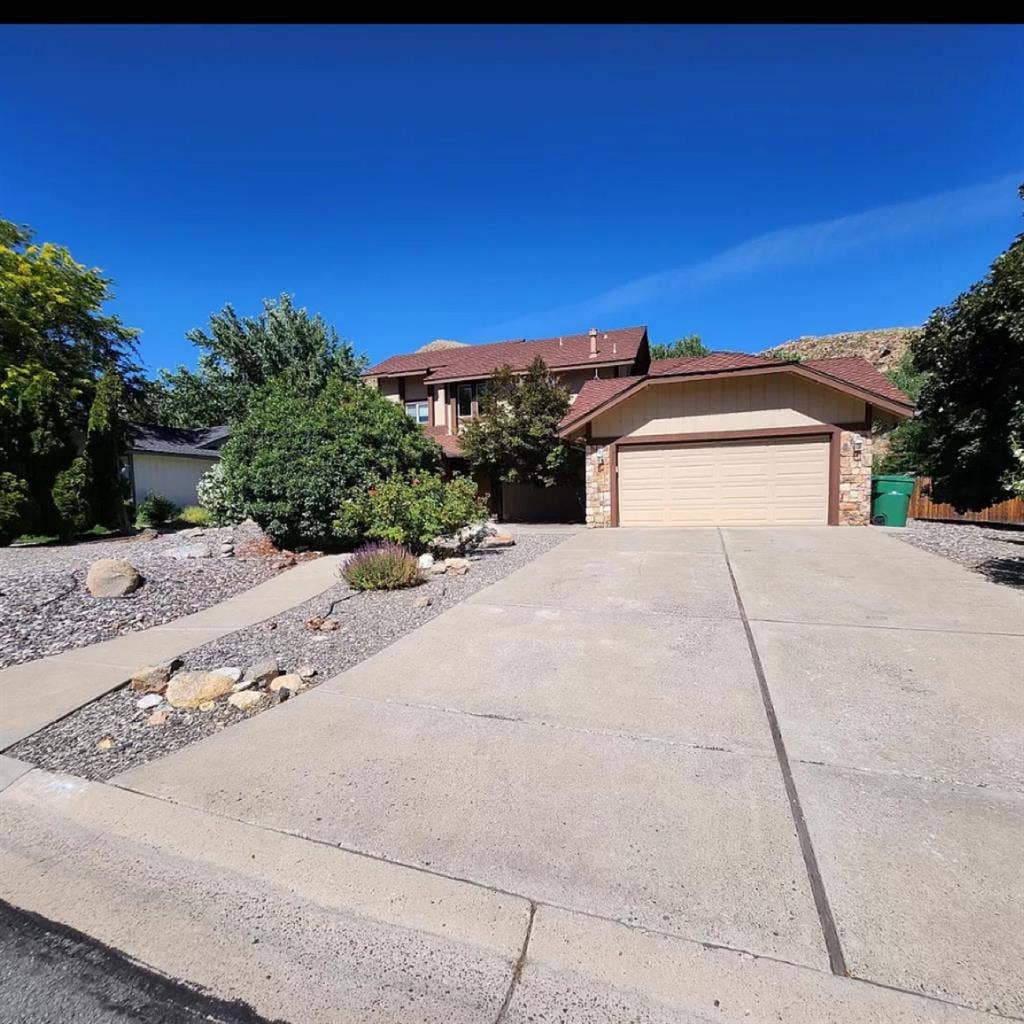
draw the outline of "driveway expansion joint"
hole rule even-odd
[[[798,840],[827,952],[832,973],[841,977],[848,977],[849,973],[837,929],[803,811],[768,684],[754,635],[748,619],[731,561],[723,532],[719,527],[718,535],[748,644],[762,698]]]
[[[513,969],[509,985],[503,1001],[495,1020],[495,1024],[502,1024],[511,1002],[526,963],[528,950],[537,909],[537,904],[531,900],[529,907],[529,911],[522,948]]]

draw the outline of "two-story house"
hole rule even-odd
[[[612,379],[646,373],[650,360],[646,326],[603,331],[592,328],[588,333],[535,340],[519,340],[447,347],[428,346],[416,352],[391,357],[365,370],[363,379],[393,401],[402,404],[407,414],[440,443],[450,469],[467,471],[459,439],[460,425],[479,414],[480,400],[496,369],[507,364],[514,371],[524,371],[539,356],[568,389],[573,401],[586,382],[596,379]],[[572,488],[547,494],[530,493],[531,489],[505,487],[502,496],[503,511],[507,518],[565,517],[575,509],[582,516],[582,507]]]

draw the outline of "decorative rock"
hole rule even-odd
[[[130,688],[134,691],[159,694],[164,691],[176,664],[171,662],[160,665],[143,666],[135,671],[130,680]]]
[[[233,684],[238,683],[242,678],[243,673],[241,667],[232,666],[227,667],[221,667],[214,670],[216,674],[225,676],[229,678]]]
[[[306,664],[296,669],[296,674],[300,676],[303,680],[309,679],[316,676],[318,671],[316,667],[310,664]]]
[[[105,737],[96,742],[96,749],[101,750],[107,750],[112,748],[115,742],[109,737]]]
[[[202,712],[209,712],[215,709],[216,704],[214,700],[205,701],[198,705],[198,710]]]
[[[277,692],[283,689],[290,691],[298,691],[305,688],[305,684],[300,675],[292,673],[279,676],[271,682],[269,688],[271,692]]]
[[[192,538],[205,536],[206,528],[197,526],[181,531],[181,536]]]
[[[323,620],[319,628],[322,631],[337,631],[340,627],[340,622],[334,618],[328,618]]]
[[[253,690],[243,690],[243,691],[232,693],[228,698],[228,703],[238,709],[243,711],[248,710],[262,702],[263,698],[262,694]]]
[[[314,631],[319,630],[323,623],[324,619],[319,616],[314,616],[306,621],[306,628]]]
[[[436,561],[432,567],[431,572],[434,575],[441,575],[447,573],[447,565],[445,561]]]
[[[448,572],[458,575],[465,575],[469,570],[470,564],[468,559],[459,557],[445,559]]]
[[[134,539],[142,541],[151,541],[157,539],[159,536],[159,532],[155,529],[151,527],[147,527],[137,534]]]
[[[168,717],[168,713],[162,709],[154,712],[147,718],[147,724],[150,726],[161,726],[167,723]]]
[[[210,549],[204,544],[189,544],[175,547],[169,548],[160,553],[162,557],[180,560],[203,558],[210,558]]]
[[[514,546],[516,542],[513,536],[506,532],[498,532],[483,539],[480,546],[486,548],[498,548]]]
[[[435,563],[434,555],[428,552],[427,553],[421,554],[418,559],[418,567],[422,570],[431,569]]]
[[[164,702],[164,698],[159,693],[148,693],[136,701],[136,707],[141,710],[145,710],[158,707]]]
[[[416,599],[413,606],[417,609],[424,609],[432,605],[433,602],[431,597],[427,596],[421,596]]]
[[[262,685],[277,677],[281,672],[277,659],[272,657],[250,665],[244,673],[243,679],[250,684]]]
[[[124,559],[100,559],[90,565],[86,580],[86,589],[95,597],[121,597],[133,592],[142,584],[143,579],[135,567]]]
[[[276,621],[267,621],[263,623],[262,628],[266,631],[271,631],[276,630],[278,625]]]
[[[165,698],[172,706],[182,708],[199,708],[204,704],[212,701],[232,691],[233,683],[231,678],[214,672],[203,672],[194,671],[179,673],[171,679],[165,692]]]

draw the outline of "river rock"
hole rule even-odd
[[[212,556],[209,547],[205,544],[187,544],[169,548],[160,553],[162,557],[180,560],[208,558]]]
[[[278,661],[274,656],[248,666],[241,680],[251,685],[263,685],[280,675],[281,670]]]
[[[231,692],[233,684],[231,677],[212,672],[189,671],[176,674],[170,681],[165,692],[165,698],[172,706],[182,708],[197,708]]]
[[[245,690],[233,693],[228,698],[228,703],[238,709],[243,711],[248,710],[260,703],[263,699],[263,695],[259,692],[254,690]]]
[[[284,689],[295,692],[305,688],[305,683],[300,675],[293,673],[289,673],[277,677],[271,682],[269,687],[271,692],[277,692]]]
[[[149,693],[140,698],[136,702],[136,706],[141,710],[146,710],[158,707],[162,703],[164,699],[160,694],[154,693]]]
[[[133,592],[142,585],[143,579],[137,569],[125,559],[99,559],[91,564],[87,573],[86,586],[90,594],[95,597],[121,597]]]
[[[445,562],[448,572],[457,575],[464,575],[469,571],[470,563],[468,559],[460,557],[449,557]]]
[[[158,665],[147,665],[136,670],[131,677],[129,686],[132,690],[150,693],[162,693],[166,688],[168,682],[174,670],[181,664],[177,660]]]

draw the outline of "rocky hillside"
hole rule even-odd
[[[910,327],[895,327],[820,336],[802,336],[766,350],[761,354],[813,359],[860,355],[864,357],[882,372],[887,372],[897,365],[906,349],[910,339],[918,329]]]

